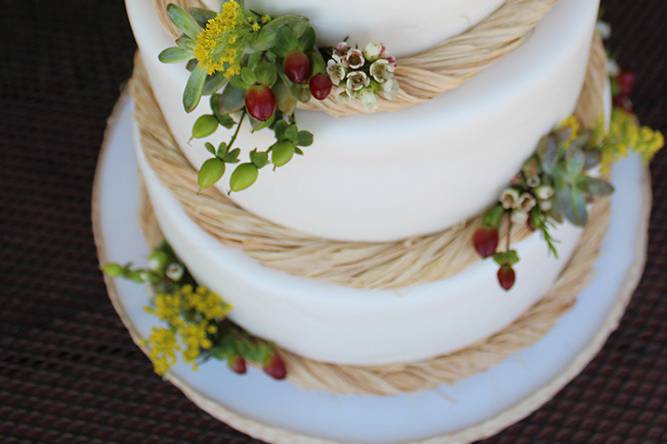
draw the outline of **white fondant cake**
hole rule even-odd
[[[583,83],[599,0],[560,0],[526,43],[461,87],[426,104],[396,113],[367,115],[336,119],[317,112],[299,112],[299,125],[316,133],[316,142],[307,153],[276,173],[265,172],[251,189],[231,196],[244,208],[285,226],[326,238],[356,241],[382,241],[407,238],[444,229],[476,215],[497,199],[501,190],[534,151],[539,138],[572,113]],[[552,287],[574,250],[582,231],[566,223],[554,230],[560,254],[558,260],[552,256],[538,233],[515,245],[521,260],[516,273],[531,278],[519,280],[509,295],[499,288],[493,261],[479,262],[449,279],[397,290],[362,290],[291,276],[262,267],[240,251],[219,244],[194,223],[148,165],[137,137],[139,163],[162,232],[199,281],[225,297],[235,307],[231,318],[246,329],[304,357],[327,362],[362,365],[387,364],[421,360],[460,349],[499,331],[514,321]],[[422,50],[467,28],[490,14],[503,1],[424,1],[406,18],[398,1],[326,2],[292,0],[281,2],[257,1],[248,3],[275,13],[298,12],[311,17],[327,43],[334,43],[340,28],[358,38],[383,40],[400,55]],[[128,11],[153,90],[172,132],[189,161],[198,168],[209,156],[199,142],[187,143],[195,117],[206,112],[207,103],[189,116],[183,112],[181,94],[188,75],[181,65],[161,65],[156,55],[173,40],[162,28],[150,1],[127,0]],[[238,139],[241,146],[271,145],[269,134],[243,129]],[[229,136],[220,130],[214,137],[220,142]],[[351,18],[346,12],[350,7],[362,10]]]
[[[559,259],[550,256],[542,239],[536,234],[517,244],[516,248],[522,260],[516,268],[518,274],[531,279],[520,279],[510,294],[500,288],[496,279],[496,265],[491,261],[481,261],[450,279],[398,290],[362,290],[291,276],[265,268],[234,248],[224,247],[189,219],[173,196],[159,181],[139,150],[139,164],[158,220],[165,237],[200,282],[225,297],[233,306],[232,319],[254,334],[273,340],[282,347],[310,359],[341,364],[370,365],[418,361],[463,348],[506,327],[543,296],[552,286],[576,246],[582,230],[567,224],[560,226],[553,234],[559,241]]]
[[[316,134],[315,144],[307,149],[307,154],[274,173],[266,171],[251,189],[231,195],[234,200],[248,210],[277,223],[321,237],[354,241],[387,241],[439,231],[477,214],[497,198],[500,191],[534,149],[539,138],[572,112],[583,83],[599,0],[560,0],[551,13],[544,19],[528,42],[459,88],[426,104],[396,113],[367,115],[336,119],[318,112],[299,112],[299,126]],[[195,117],[207,112],[207,102],[188,116],[183,111],[181,96],[188,74],[181,65],[164,65],[158,61],[157,54],[174,40],[163,30],[150,1],[127,0],[127,7],[143,60],[158,101],[176,139],[191,162],[198,168],[209,156],[201,142],[188,143]],[[271,132],[252,133],[245,126],[239,137],[239,146],[268,146],[273,142]],[[367,17],[369,28],[378,16],[391,15],[393,10],[380,8],[376,13]],[[229,135],[222,129],[212,138],[218,142],[228,139]],[[428,34],[437,34],[439,22],[435,19]],[[388,38],[394,30],[377,34],[377,39]],[[471,2],[471,10],[479,10],[481,2]],[[339,8],[337,4],[320,7],[327,11]],[[220,188],[226,192],[227,181],[221,181]]]
[[[247,0],[246,5],[254,10],[263,11],[274,15],[291,14],[307,16],[318,31],[318,36],[322,45],[334,45],[348,36],[352,42],[365,43],[379,39],[397,56],[410,55],[430,48],[476,24],[501,5],[506,0],[419,0],[417,7],[407,6],[405,0],[338,0],[334,2],[323,0]],[[206,0],[205,4],[213,10],[219,10],[220,0]],[[406,8],[408,8],[410,16],[406,18]]]

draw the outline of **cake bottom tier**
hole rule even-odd
[[[537,316],[537,324],[530,326],[524,340],[537,340],[551,325],[547,320],[539,320],[540,311],[531,314],[530,309],[548,293],[557,305],[551,307],[552,321],[573,302],[578,291],[585,282],[606,225],[599,220],[590,224],[598,233],[584,233],[583,253],[567,268],[572,271],[560,276],[575,252],[582,236],[582,230],[565,223],[553,232],[559,243],[559,258],[550,255],[544,242],[537,232],[515,245],[522,260],[517,268],[518,282],[509,294],[499,288],[495,274],[496,268],[492,261],[480,261],[449,279],[393,290],[359,289],[292,276],[262,266],[237,249],[222,245],[191,220],[171,193],[160,181],[144,156],[136,127],[135,140],[140,169],[160,230],[199,282],[217,292],[235,307],[231,319],[254,334],[274,341],[283,349],[296,368],[306,372],[310,360],[328,370],[337,371],[341,365],[357,367],[357,375],[375,374],[370,366],[379,366],[377,373],[396,371],[407,375],[405,363],[416,363],[413,369],[422,368],[437,357],[480,345],[484,355],[484,341],[507,328],[523,316]],[[606,219],[606,209],[597,208],[593,217]],[[439,383],[448,376],[440,374]]]

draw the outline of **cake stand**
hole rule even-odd
[[[610,225],[590,282],[581,293],[574,308],[559,319],[554,328],[539,342],[519,352],[485,372],[437,389],[390,397],[333,394],[317,391],[308,391],[287,382],[276,382],[253,368],[242,378],[230,372],[225,363],[209,362],[196,372],[179,363],[166,378],[202,409],[233,427],[259,439],[281,443],[365,442],[370,443],[405,442],[469,442],[490,436],[527,416],[549,400],[587,365],[599,351],[610,333],[615,330],[641,276],[645,259],[651,199],[649,174],[637,156],[632,156],[616,165],[611,179],[618,190],[613,197]],[[140,186],[135,155],[131,99],[124,94],[112,115],[99,159],[93,195],[93,224],[100,262],[125,262],[146,257],[149,252],[138,221]],[[143,310],[150,297],[145,288],[131,283],[106,279],[111,301],[135,342],[139,343],[157,321]]]

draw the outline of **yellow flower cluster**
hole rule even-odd
[[[581,125],[578,119],[574,116],[570,116],[561,123],[558,128],[560,130],[564,130],[566,129],[570,131],[570,135],[567,141],[564,142],[564,145],[567,146],[571,145],[579,136],[581,129]]]
[[[154,370],[158,375],[163,376],[177,362],[176,352],[181,350],[175,333],[172,329],[154,327],[148,339],[143,341],[143,345],[148,347],[149,351],[149,357],[154,366]]]
[[[246,20],[243,9],[236,0],[232,0],[225,3],[220,13],[215,17],[208,21],[205,29],[197,36],[194,54],[200,65],[206,69],[208,73],[222,72],[226,78],[230,78],[240,73],[241,68],[240,64],[244,49],[244,39],[252,30],[252,25]]]
[[[627,156],[631,150],[638,153],[646,163],[650,162],[658,151],[663,148],[665,142],[663,134],[650,128],[641,126],[634,115],[616,108],[613,112],[606,143],[603,144],[602,160],[603,170],[608,173],[612,164],[622,158]]]
[[[194,288],[190,285],[186,285],[169,294],[160,293],[156,294],[153,304],[145,310],[167,324],[169,328],[154,328],[148,339],[144,343],[149,349],[149,356],[154,366],[156,373],[163,376],[176,362],[176,353],[182,351],[183,360],[197,369],[196,362],[202,351],[210,350],[214,345],[210,337],[218,332],[217,322],[224,320],[233,308],[216,294],[201,286]],[[178,339],[186,347],[183,351]]]

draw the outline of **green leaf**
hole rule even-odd
[[[282,57],[297,49],[299,45],[299,41],[297,36],[292,28],[288,27],[282,27],[278,32],[276,37],[274,51],[276,54]]]
[[[252,42],[249,49],[254,52],[260,52],[269,50],[277,45],[278,34],[281,29],[287,27],[294,27],[299,30],[303,25],[297,25],[300,23],[308,23],[304,17],[291,15],[285,15],[276,18],[264,26]]]
[[[161,63],[177,63],[186,61],[192,58],[192,52],[179,47],[172,47],[164,50],[160,53],[158,57]]]
[[[566,166],[568,175],[572,180],[578,176],[583,172],[586,161],[586,157],[581,149],[571,148],[566,151]]]
[[[581,190],[590,195],[595,196],[608,196],[614,193],[614,187],[607,182],[601,179],[593,177],[584,176],[579,184]]]
[[[200,188],[205,189],[213,186],[223,177],[225,170],[225,162],[217,158],[210,158],[202,166],[199,172],[198,179],[198,184]]]
[[[220,158],[224,160],[224,158],[226,155],[228,151],[228,146],[226,142],[221,142],[218,147],[217,152],[216,154],[214,150],[213,154]]]
[[[290,88],[291,92],[297,99],[299,101],[303,103],[308,103],[311,97],[311,93],[308,84],[296,84],[292,83]]]
[[[276,84],[273,89],[277,104],[278,108],[282,113],[286,115],[290,115],[295,112],[298,101],[296,97],[292,93],[290,89],[281,81]]]
[[[493,228],[498,229],[502,221],[503,216],[505,215],[505,211],[502,205],[496,205],[490,210],[486,213],[483,219],[483,225],[488,228]]]
[[[296,146],[291,142],[287,141],[282,141],[284,142],[279,142],[273,146],[271,150],[272,158],[272,162],[275,167],[281,167],[287,164],[294,157],[295,151]]]
[[[250,117],[251,126],[252,128],[252,132],[254,133],[263,129],[272,126],[276,118],[276,114],[274,113],[270,118],[265,121],[260,121],[252,117]]]
[[[222,95],[218,94],[212,94],[210,101],[210,106],[213,113],[220,125],[230,130],[236,123],[230,115],[224,111],[222,104]]]
[[[227,80],[223,73],[219,72],[208,76],[206,80],[202,94],[204,96],[209,96],[217,92],[223,88],[227,84]]]
[[[189,11],[191,15],[202,28],[205,28],[209,20],[210,20],[216,17],[216,14],[212,11],[206,9],[198,8],[190,8]]]
[[[190,38],[185,35],[181,35],[180,37],[175,40],[176,44],[182,49],[190,51],[191,54],[196,45],[196,41],[195,40]]]
[[[232,192],[239,192],[248,188],[256,182],[259,172],[257,167],[251,163],[245,163],[238,166],[232,174],[230,181],[230,187]]]
[[[288,126],[284,133],[283,138],[292,142],[295,144],[298,142],[298,127],[293,124]]]
[[[316,49],[309,54],[311,62],[312,68],[312,75],[314,76],[322,73],[326,73],[326,63],[323,56],[319,50]]]
[[[225,162],[234,164],[239,162],[239,158],[241,151],[239,148],[235,148],[225,154],[224,159]]]
[[[267,152],[260,152],[256,150],[253,150],[250,154],[250,158],[252,163],[259,169],[260,169],[266,166],[269,162],[269,157]]]
[[[274,130],[275,136],[278,141],[283,141],[285,132],[290,125],[286,121],[282,119],[275,123]]]
[[[194,59],[189,60],[186,65],[186,70],[190,72],[193,72],[198,65],[198,60],[193,58]]]
[[[255,72],[256,76],[256,81],[262,85],[266,86],[271,87],[276,83],[277,79],[277,70],[275,66],[269,63],[264,62],[258,65]]]
[[[313,134],[307,131],[299,131],[297,137],[297,145],[303,147],[308,147],[312,145],[314,141],[314,137]]]
[[[557,144],[553,137],[549,136],[544,136],[540,141],[537,152],[539,157],[541,161],[542,168],[546,174],[550,174],[552,173],[557,164],[559,155],[558,148]]]
[[[556,197],[555,202],[559,211],[563,214],[565,218],[573,224],[581,227],[585,226],[588,220],[588,215],[584,193],[568,185],[556,190]]]
[[[508,265],[513,266],[520,262],[520,259],[517,250],[508,250],[510,251],[496,253],[494,256],[494,260],[498,265],[503,266]]]
[[[295,154],[302,156],[304,155],[304,153],[302,149],[298,147],[296,148],[295,149]]]
[[[205,143],[205,148],[206,148],[208,152],[215,156],[216,156],[216,151],[215,146],[208,142]]]
[[[218,121],[214,115],[201,115],[196,121],[193,127],[192,134],[192,139],[199,139],[207,137],[214,133],[218,127]]]
[[[256,75],[255,74],[250,68],[246,67],[245,67],[241,69],[241,78],[242,80],[246,86],[248,88],[252,86],[256,83],[257,79]]]
[[[207,76],[207,71],[198,66],[194,70],[189,77],[183,96],[183,104],[186,112],[190,113],[196,109],[200,101]]]
[[[119,264],[115,263],[110,263],[102,265],[101,269],[104,274],[112,278],[122,277],[124,273],[124,267]]]
[[[299,38],[299,46],[303,51],[307,51],[311,49],[315,46],[316,36],[316,32],[312,26],[308,26],[303,33]]]
[[[225,89],[222,94],[221,101],[221,111],[224,113],[233,113],[241,110],[245,105],[245,90],[235,87],[229,84]]]
[[[184,9],[174,4],[169,4],[167,7],[167,12],[173,24],[180,30],[189,37],[195,40],[202,29],[195,19]]]

